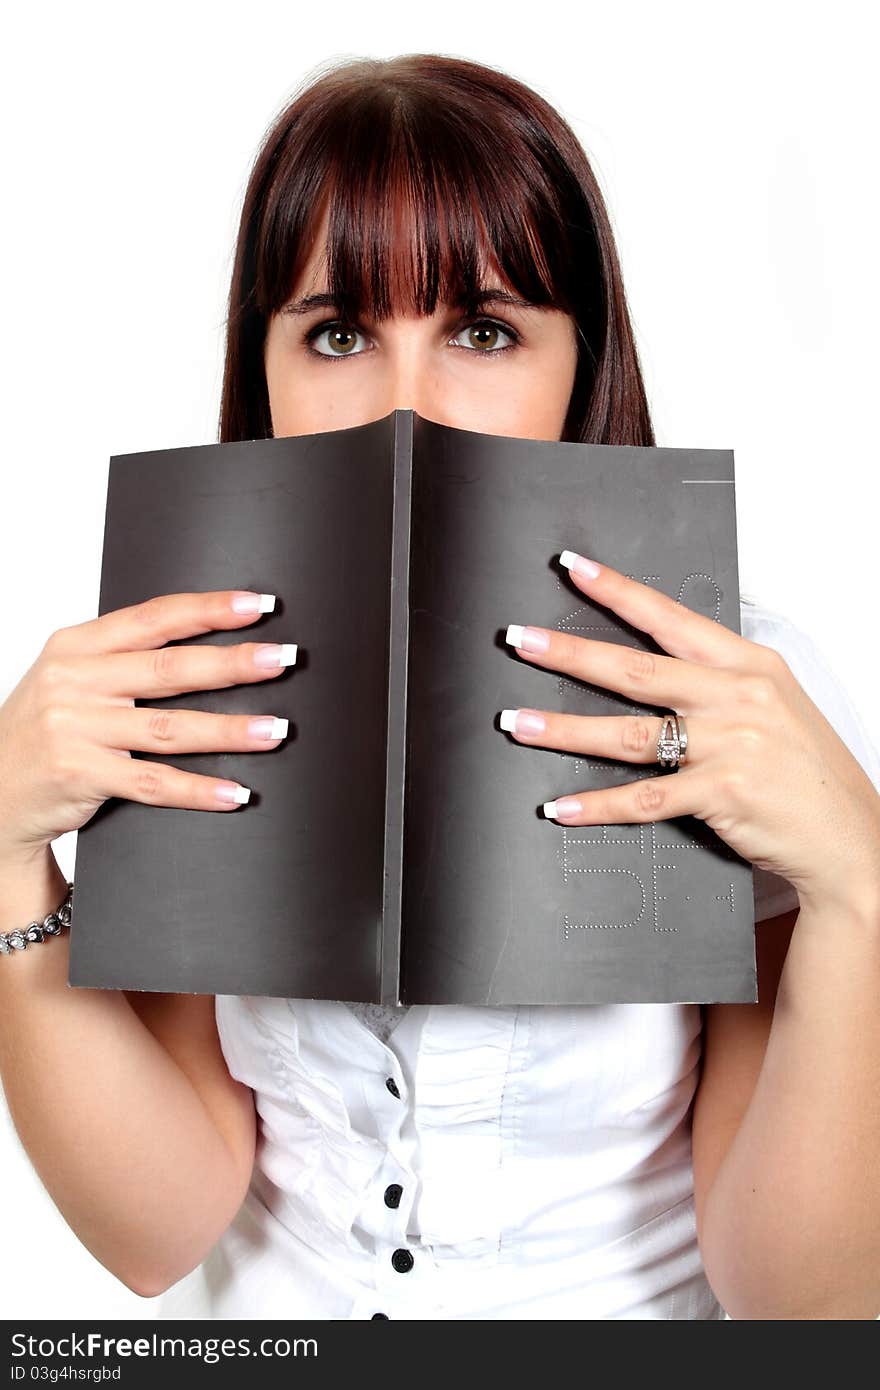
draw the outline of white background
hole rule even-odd
[[[4,604],[0,699],[16,684],[52,630],[96,615],[108,459],[113,453],[215,442],[222,366],[222,325],[240,202],[257,145],[274,116],[312,70],[333,60],[420,51],[446,53],[490,63],[529,83],[556,106],[581,138],[609,203],[660,445],[734,448],[741,588],[813,635],[880,745],[875,564],[878,545],[876,105],[868,4],[547,3],[519,11],[508,5],[447,3],[421,14],[412,4],[155,3],[147,7],[93,4],[17,6],[6,22],[2,101],[3,478],[0,538]],[[133,1295],[86,1251],[48,1198],[0,1106],[4,1317],[154,1317],[156,1303]],[[73,871],[74,836],[55,844],[62,869]]]

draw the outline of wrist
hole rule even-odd
[[[0,851],[0,932],[7,932],[41,918],[56,908],[65,896],[68,881],[59,866],[50,845],[46,845],[39,851]]]
[[[847,873],[845,867],[835,883],[798,888],[801,914],[834,914],[845,917],[866,928],[880,933],[880,865],[876,870],[861,874]]]
[[[50,859],[54,860],[50,843],[37,843],[27,844],[11,841],[0,835],[0,884],[7,873],[27,872],[45,865]]]

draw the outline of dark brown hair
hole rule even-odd
[[[262,350],[269,320],[288,300],[328,205],[327,286],[345,322],[388,317],[402,300],[421,314],[432,314],[440,300],[466,309],[481,287],[481,267],[493,256],[513,291],[533,304],[557,308],[573,316],[578,328],[578,364],[562,440],[614,444],[654,445],[654,436],[610,221],[586,154],[568,124],[540,95],[508,75],[476,62],[435,54],[409,54],[387,59],[355,59],[330,67],[308,82],[273,121],[261,144],[245,191],[229,297],[219,439],[224,442],[273,436]],[[405,209],[414,234],[402,238],[397,230],[400,208]]]

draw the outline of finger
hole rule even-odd
[[[135,708],[110,705],[99,707],[91,706],[79,716],[80,728],[93,743],[111,748],[163,754],[243,751],[254,751],[275,747],[287,737],[289,720],[271,715],[247,715],[217,714],[192,710]]]
[[[747,640],[717,620],[688,608],[685,604],[654,588],[603,564],[588,560],[599,572],[591,578],[577,567],[584,558],[573,551],[562,551],[559,561],[568,571],[576,586],[592,599],[612,610],[629,624],[654,638],[655,642],[674,657],[715,667],[735,667],[746,660]],[[692,577],[713,585],[713,580],[701,575]]]
[[[216,630],[234,629],[252,623],[256,618],[274,610],[276,595],[255,593],[245,590],[178,593],[153,597],[141,603],[114,610],[94,619],[59,629],[51,635],[46,645],[61,654],[92,655],[160,647],[171,641]],[[234,602],[256,601],[255,611],[239,612],[232,607]]]
[[[236,810],[249,799],[250,790],[229,779],[215,778],[128,756],[114,756],[111,749],[98,760],[94,776],[101,798],[117,797],[149,805],[211,811]],[[230,799],[230,793],[237,794],[241,800]]]
[[[500,711],[500,727],[522,744],[642,764],[657,763],[657,744],[666,721],[664,717],[649,715],[615,716],[581,716],[542,710],[521,708]],[[717,746],[717,739],[710,731],[711,726],[701,723],[697,740],[694,745],[693,730],[689,727],[688,761],[692,762],[694,753],[698,751],[704,757]],[[540,721],[545,726],[541,730],[533,721]]]
[[[252,683],[280,674],[296,662],[297,644],[242,643],[234,645],[171,646],[142,652],[126,652],[82,659],[71,665],[69,674],[74,682],[85,690],[113,697],[160,698],[197,690],[216,690],[234,685]],[[263,664],[264,660],[272,659],[273,665]]]
[[[595,686],[621,693],[636,703],[671,707],[684,714],[717,704],[729,689],[729,672],[624,645],[583,638],[568,632],[528,625],[510,624],[505,639],[520,654],[535,664],[567,674]],[[545,644],[547,649],[539,652],[530,649],[528,644]]]
[[[705,771],[691,769],[675,772],[665,772],[613,787],[561,795],[543,806],[545,816],[570,826],[648,823],[701,813],[696,809],[707,805],[709,788]]]

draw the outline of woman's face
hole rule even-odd
[[[326,293],[326,217],[312,254],[285,309],[271,317],[263,353],[274,437],[322,432],[364,424],[404,407],[440,424],[492,434],[550,440],[560,439],[574,383],[577,356],[575,319],[557,310],[493,302],[483,305],[483,317],[467,319],[450,305],[439,305],[433,316],[395,316],[380,322],[341,323],[333,306],[316,306],[294,313],[294,308],[304,297]],[[506,289],[498,272],[488,271],[484,287]]]

